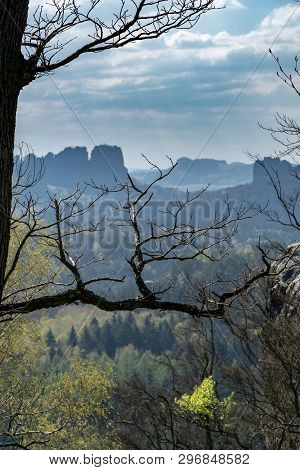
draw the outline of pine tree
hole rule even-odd
[[[112,325],[108,322],[106,322],[102,330],[103,348],[107,355],[112,358],[114,357],[116,349],[116,345],[112,328]]]
[[[53,333],[51,329],[49,329],[46,335],[46,343],[49,348],[49,355],[50,361],[52,361],[57,353],[57,342]]]
[[[82,331],[80,338],[79,343],[80,348],[86,353],[88,354],[93,351],[93,342],[88,329],[87,326],[85,326]]]
[[[115,313],[114,311],[111,321],[111,332],[114,338],[114,343],[115,349],[117,349],[123,346],[124,346],[124,327],[123,320],[120,314],[121,313]]]
[[[98,352],[99,356],[103,351],[103,346],[102,331],[99,325],[99,324],[98,320],[94,317],[91,321],[89,325],[89,331],[93,346],[93,350]]]
[[[75,347],[78,343],[78,340],[76,331],[73,325],[72,326],[69,332],[66,344],[71,347]]]
[[[46,343],[48,347],[50,347],[56,345],[56,340],[53,333],[51,329],[49,329],[46,335]]]
[[[141,349],[142,344],[142,340],[140,331],[136,323],[135,316],[130,312],[127,316],[125,321],[124,322],[124,346],[129,344],[133,344],[136,349]]]

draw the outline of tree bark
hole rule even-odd
[[[14,145],[16,122],[16,116],[19,93],[23,85],[23,78],[26,63],[21,51],[23,34],[26,26],[29,4],[29,0],[20,0],[16,1],[8,0],[1,0],[0,5],[0,303],[3,294],[4,282],[8,254],[10,235],[10,229],[13,167],[14,153]]]

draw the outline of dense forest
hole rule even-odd
[[[70,254],[83,250],[81,276],[109,280],[116,275],[116,265],[124,277],[114,284],[96,286],[95,292],[110,299],[139,295],[139,289],[154,292],[167,301],[198,305],[203,315],[187,315],[182,311],[140,308],[111,311],[73,301],[68,305],[44,308],[24,316],[14,315],[11,321],[1,323],[1,389],[3,401],[0,417],[0,445],[5,448],[33,448],[198,449],[294,449],[299,447],[298,408],[299,317],[293,311],[293,287],[298,285],[298,244],[289,245],[297,236],[298,226],[279,224],[279,217],[288,217],[290,205],[285,208],[274,198],[271,205],[262,206],[276,186],[269,185],[256,203],[254,189],[263,175],[279,169],[282,184],[299,168],[268,159],[256,164],[253,183],[222,191],[243,194],[249,198],[249,203],[235,205],[237,217],[229,220],[227,201],[218,199],[225,210],[201,220],[199,213],[195,222],[200,228],[201,251],[190,236],[198,238],[191,227],[176,246],[178,256],[167,259],[174,248],[170,243],[177,243],[177,223],[185,230],[187,218],[197,212],[198,205],[188,212],[187,205],[195,196],[175,200],[174,205],[181,218],[171,230],[166,228],[173,215],[165,198],[157,211],[156,204],[164,188],[154,186],[152,205],[139,220],[139,229],[150,243],[145,253],[153,263],[145,267],[145,283],[139,284],[138,270],[130,257],[134,246],[126,218],[117,216],[115,225],[109,223],[105,230],[78,232],[79,241],[75,230],[86,222],[81,213],[75,223],[67,223],[62,229],[75,231],[68,238],[68,249],[62,248],[66,267],[72,270],[76,264]],[[20,249],[27,232],[26,226],[18,221],[11,235],[9,261],[14,268],[5,289],[5,298],[30,304],[33,294],[38,295],[39,288],[51,296],[59,295],[61,287],[70,284],[68,271],[60,267],[53,250],[52,218],[43,212],[43,223],[50,225],[41,241],[33,237]],[[222,296],[225,286],[228,298],[237,290],[232,302],[227,303],[225,317],[210,315],[207,304]],[[112,204],[112,211],[119,213],[126,195],[123,185]],[[28,161],[32,166],[32,156],[16,164],[19,174]],[[208,194],[200,190],[200,198],[219,198],[218,191]],[[285,242],[290,248],[276,242],[282,231],[286,234]],[[155,245],[155,236],[167,238],[165,245]],[[101,248],[100,266],[95,267],[94,256]],[[157,233],[153,213],[161,226]],[[285,182],[292,194],[296,186]],[[201,227],[203,223],[210,225],[209,233]],[[177,260],[181,258],[186,262],[179,268]],[[142,209],[148,209],[148,195]],[[266,274],[261,269],[262,259],[266,267]],[[137,180],[132,186],[138,193]],[[109,247],[105,245],[106,236],[110,241]],[[133,274],[127,267],[132,262]],[[149,213],[153,216],[148,226]]]
[[[178,195],[174,202],[166,200],[165,189],[156,184],[147,186],[131,179],[116,190],[117,197],[103,205],[106,211],[116,215],[104,228],[84,230],[85,218],[76,195],[63,195],[65,224],[42,210],[42,216],[31,225],[26,213],[16,219],[11,235],[8,260],[11,267],[3,297],[25,308],[43,292],[49,300],[48,308],[33,309],[26,315],[12,315],[1,322],[1,377],[0,444],[2,448],[65,449],[113,448],[121,449],[297,449],[299,445],[299,317],[294,303],[299,280],[299,245],[291,242],[297,240],[298,226],[291,218],[291,211],[297,209],[297,187],[293,182],[299,168],[272,158],[254,164],[254,183],[222,191],[223,200],[218,192]],[[78,279],[78,290],[83,282],[96,284],[94,292],[101,300],[100,306],[73,300],[52,305],[52,299],[59,299],[63,289],[73,284],[69,271]],[[198,212],[198,197],[218,200],[220,209],[202,220]],[[248,197],[248,201],[230,206],[225,197],[231,192]],[[121,307],[113,303],[115,299],[131,297],[136,308]],[[32,156],[24,160],[17,159],[16,168],[22,177],[22,168],[31,168]],[[285,192],[282,196],[272,178],[265,184],[268,178],[277,172]],[[254,188],[263,183],[265,188],[256,202]],[[73,221],[73,208],[79,207],[79,216]],[[142,203],[132,215],[132,209],[142,198]],[[52,199],[57,216],[60,205]],[[158,182],[166,176],[158,169]],[[97,207],[89,222],[99,215]],[[59,248],[61,264],[55,250],[56,243]],[[270,204],[266,202],[271,194],[276,195]],[[27,240],[28,227],[34,236]],[[82,254],[74,261],[73,256],[81,250]],[[196,213],[195,226],[189,221]],[[38,181],[44,176],[36,169]],[[146,303],[139,304],[141,293]],[[140,243],[148,247],[140,252]],[[162,193],[163,204],[157,204]],[[109,301],[114,307],[105,308]],[[104,189],[105,198],[110,190]]]
[[[2,373],[1,386],[4,406],[1,421],[1,446],[11,448],[60,448],[195,449],[259,449],[298,448],[299,444],[296,420],[295,381],[298,375],[299,316],[274,315],[276,304],[270,294],[270,282],[263,279],[230,310],[226,320],[187,318],[185,314],[146,311],[109,313],[95,308],[73,305],[35,313],[1,329],[1,355]],[[257,260],[254,250],[248,246],[236,249],[227,257],[213,265],[201,259],[192,265],[200,283],[232,273],[242,277],[245,265],[254,266]],[[44,253],[30,248],[24,261],[26,268],[38,256],[43,260]],[[33,262],[30,276],[40,276],[46,264],[39,265]],[[282,280],[287,278],[287,272],[295,270],[293,261],[292,268],[285,265]],[[285,305],[292,309],[292,294],[284,298]],[[33,425],[39,439],[32,438],[31,431]],[[11,431],[7,432],[8,419]]]

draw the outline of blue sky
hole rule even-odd
[[[228,0],[228,9],[207,13],[193,30],[173,31],[160,39],[101,54],[86,56],[52,76],[39,79],[22,92],[18,116],[17,142],[26,141],[39,156],[50,151],[56,152],[67,146],[83,145],[90,149],[96,144],[105,143],[122,146],[127,167],[143,167],[142,152],[158,164],[166,165],[165,154],[175,159],[180,157],[225,159],[229,161],[247,161],[247,151],[263,155],[272,153],[276,147],[269,135],[258,127],[258,122],[272,124],[276,112],[285,112],[295,118],[300,118],[297,99],[276,77],[276,65],[269,55],[262,59],[270,46],[292,69],[294,56],[300,51],[300,6],[293,2],[274,0]]]

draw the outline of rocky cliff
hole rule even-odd
[[[83,184],[92,180],[98,185],[114,186],[118,182],[124,182],[127,177],[127,170],[125,166],[122,150],[118,146],[99,145],[94,148],[90,156],[86,147],[69,147],[65,149],[57,154],[49,153],[44,157],[41,160],[35,157],[31,157],[31,167],[38,166],[42,163],[44,167],[44,177],[40,184],[40,190],[58,188],[73,191],[78,183]]]
[[[274,269],[277,274],[274,278],[270,280],[269,301],[269,307],[270,313],[276,316],[279,315],[287,316],[299,314],[300,310],[300,243],[296,243],[289,246],[287,250],[286,255],[282,260],[274,264]]]

